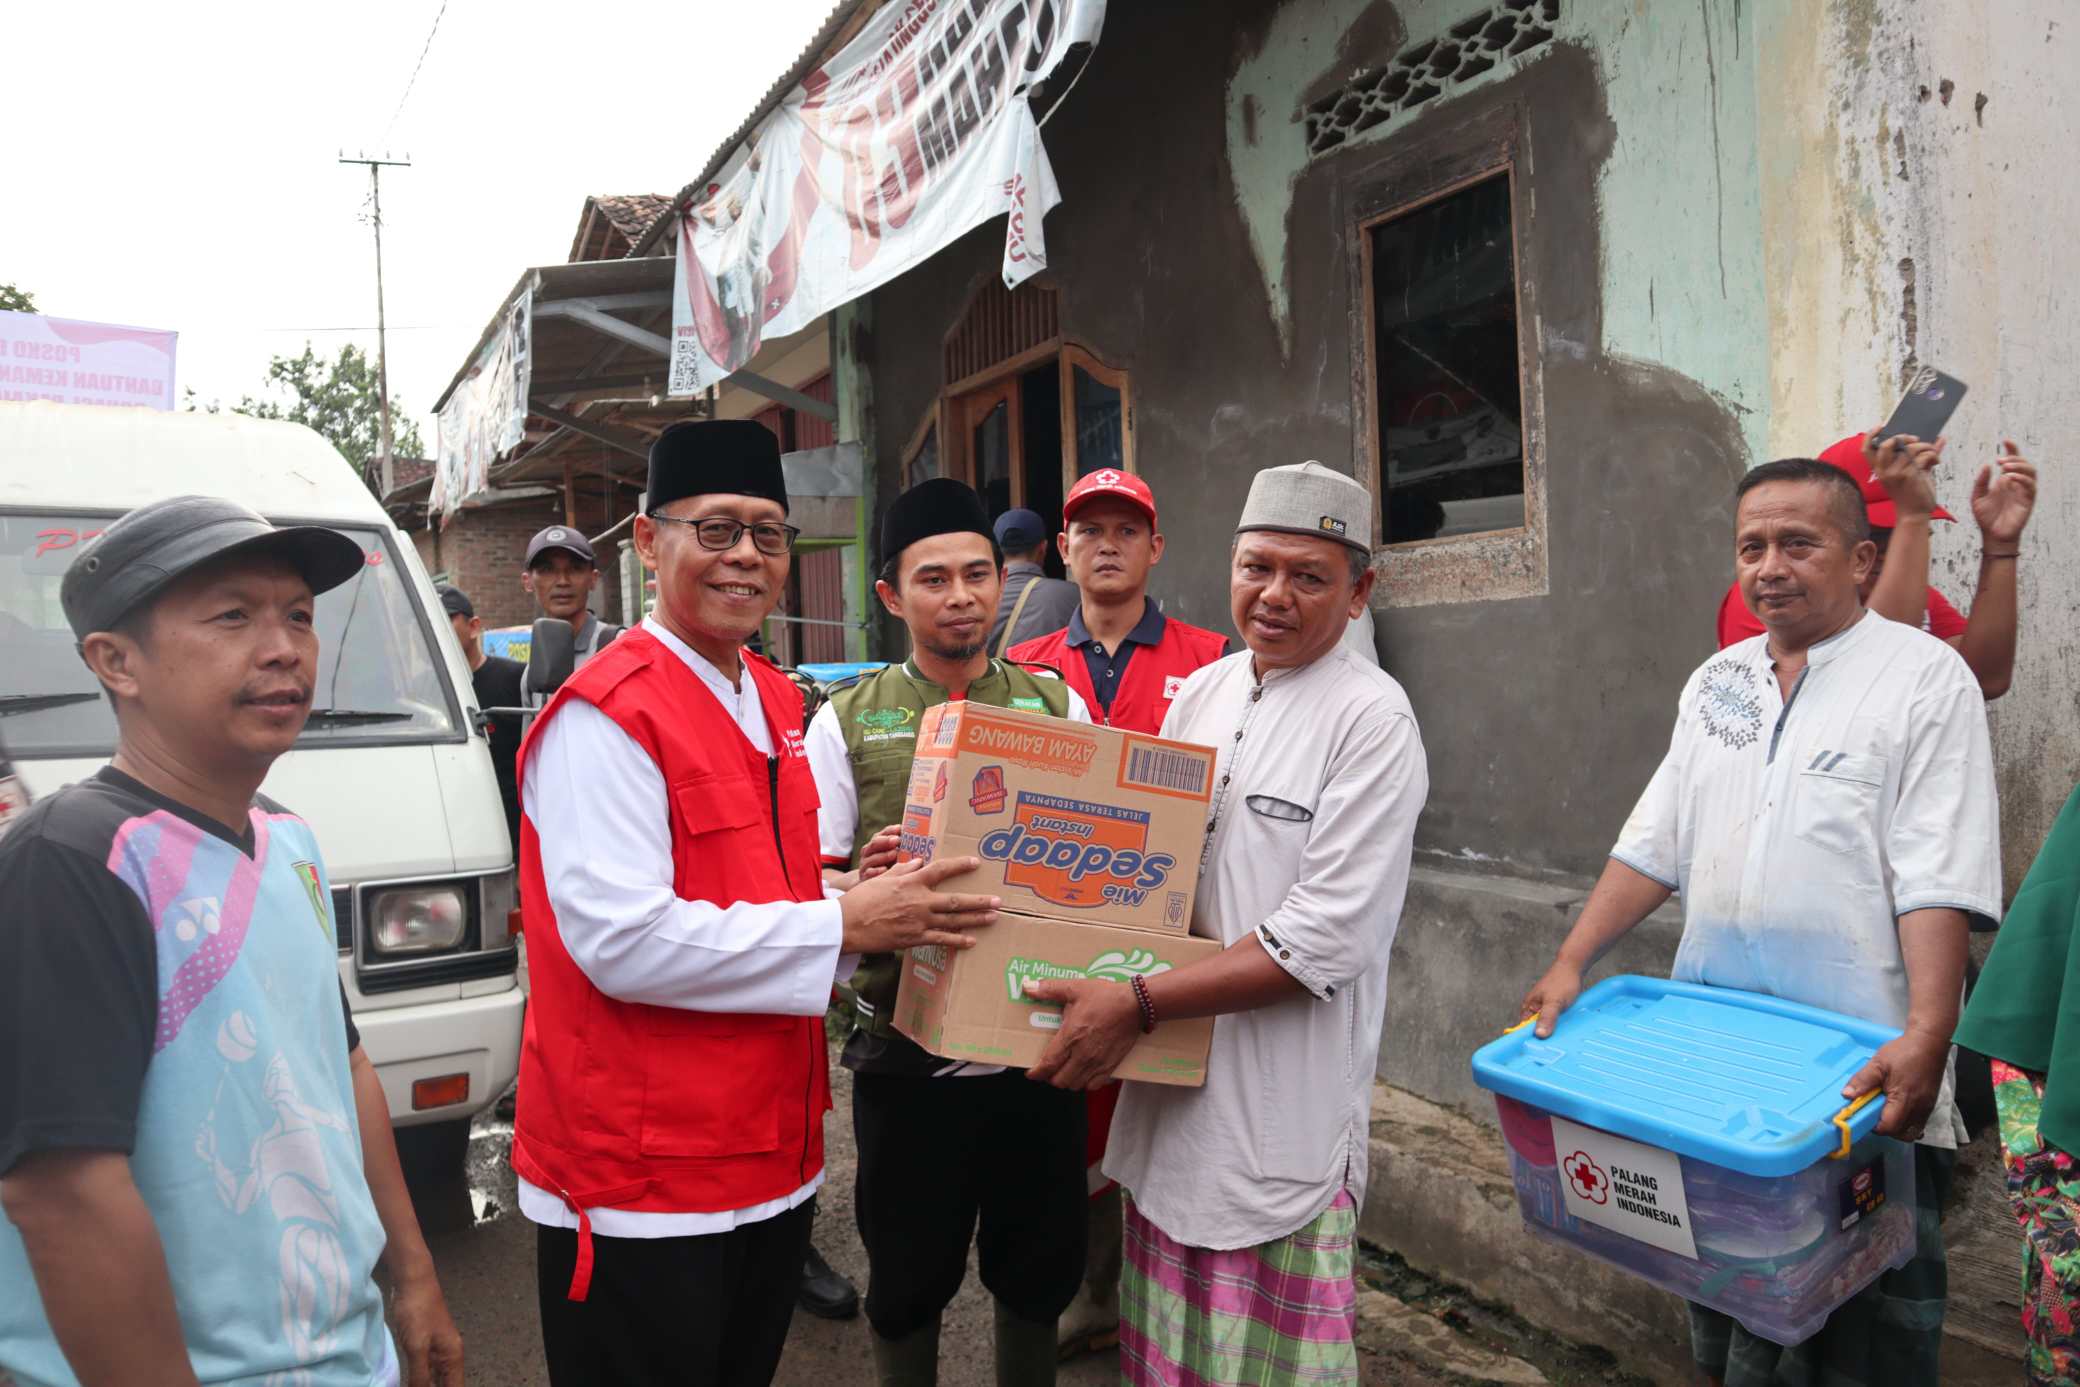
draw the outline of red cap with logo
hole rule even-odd
[[[1152,528],[1157,524],[1156,506],[1152,491],[1144,481],[1136,475],[1111,468],[1104,468],[1085,475],[1078,480],[1067,495],[1063,508],[1064,522],[1068,521],[1086,504],[1094,500],[1110,497],[1124,501],[1144,511]]]
[[[1865,500],[1869,522],[1874,528],[1891,529],[1897,525],[1897,508],[1882,484],[1874,475],[1864,453],[1866,434],[1860,433],[1839,441],[1820,453],[1817,459],[1847,473],[1857,484]],[[1937,505],[1932,512],[1932,518],[1954,522],[1956,516]]]

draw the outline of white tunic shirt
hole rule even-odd
[[[1398,682],[1341,644],[1312,664],[1257,680],[1247,649],[1192,673],[1169,709],[1162,736],[1217,747],[1216,788],[1192,921],[1192,932],[1230,945],[1252,936],[1300,985],[1288,999],[1217,1019],[1203,1088],[1125,1083],[1102,1169],[1128,1189],[1141,1213],[1178,1242],[1211,1250],[1254,1246],[1289,1235],[1321,1214],[1345,1188],[1363,1205],[1371,1090],[1386,1004],[1389,956],[1405,896],[1415,825],[1429,789],[1426,762],[1413,712]]]
[[[522,778],[524,810],[539,834],[541,867],[560,935],[573,960],[598,990],[619,1000],[703,1011],[822,1016],[834,981],[850,970],[840,956],[843,923],[837,901],[716,904],[679,898],[674,888],[668,797],[663,774],[642,746],[596,706],[574,698],[564,704],[529,747]],[[694,1214],[588,1209],[594,1231],[601,1236],[640,1238],[691,1236],[722,1232],[786,1212],[812,1197],[823,1180],[822,1173],[788,1196],[737,1211]],[[690,667],[758,750],[771,756],[773,748],[756,682],[746,673],[734,687],[715,666],[653,619],[643,627]],[[576,1229],[577,1218],[560,1197],[520,1179],[517,1199],[524,1215],[541,1225]]]
[[[1907,1021],[1909,995],[1896,918],[1918,908],[1949,907],[1998,920],[2001,904],[1998,811],[1983,694],[1954,649],[1919,630],[1867,613],[1846,631],[1812,648],[1788,701],[1782,697],[1764,635],[1733,644],[1698,668],[1681,692],[1671,746],[1613,847],[1611,856],[1680,894],[1686,922],[1673,973],[1677,979],[1770,994],[1898,1028]],[[1952,1149],[1964,1134],[1948,1070],[1922,1143]]]

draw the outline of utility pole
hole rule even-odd
[[[387,358],[382,266],[380,191],[380,167],[411,167],[409,159],[372,158],[362,154],[350,159],[342,151],[338,163],[364,165],[370,170],[372,217],[375,247],[378,331],[378,369],[380,428],[380,449],[377,461],[379,497],[393,485],[393,442],[391,413],[387,385]]]

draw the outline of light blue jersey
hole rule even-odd
[[[313,836],[304,821],[263,800],[250,811],[253,853],[98,776],[35,805],[16,830],[94,854],[141,903],[155,942],[158,1019],[141,1095],[130,1170],[159,1230],[183,1336],[201,1381],[289,1387],[368,1387],[399,1382],[398,1364],[372,1274],[385,1240],[365,1178],[339,992],[329,884]],[[24,1387],[75,1383],[43,1314],[18,1232],[0,1219],[0,1363]],[[113,1328],[131,1311],[113,1302],[105,1310]],[[67,921],[52,917],[38,927],[64,929]]]

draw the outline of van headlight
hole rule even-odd
[[[365,911],[371,946],[376,955],[388,958],[416,956],[454,950],[464,942],[468,931],[470,914],[463,884],[445,884],[377,890],[369,895]]]

